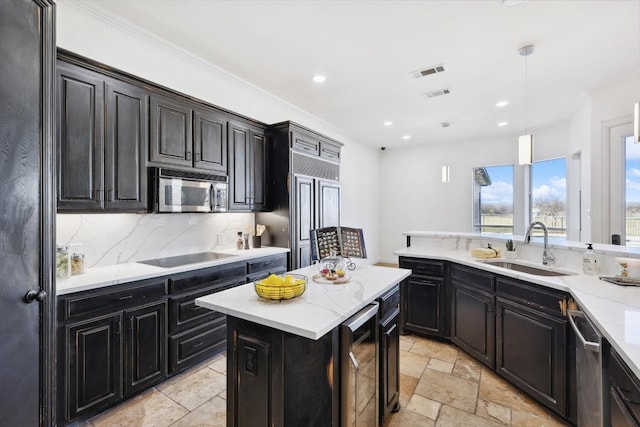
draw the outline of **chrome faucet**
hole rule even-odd
[[[548,246],[548,231],[546,225],[541,222],[537,221],[531,223],[527,230],[524,240],[524,244],[530,243],[531,237],[531,230],[536,226],[540,226],[544,233],[544,245],[542,262],[544,266],[545,265],[554,264],[556,261],[556,259],[551,253]]]

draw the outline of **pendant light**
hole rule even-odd
[[[533,134],[528,132],[527,123],[527,96],[528,90],[527,86],[528,70],[528,63],[527,59],[534,51],[534,45],[529,45],[519,48],[518,54],[525,57],[525,94],[524,98],[525,112],[525,133],[518,138],[518,162],[520,165],[531,164],[533,161]]]

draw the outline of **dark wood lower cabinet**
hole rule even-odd
[[[393,312],[380,321],[380,342],[379,377],[380,403],[379,407],[380,411],[380,425],[383,425],[384,421],[391,413],[399,409],[399,394],[400,390],[399,367],[399,336],[399,326],[400,312],[398,307]]]
[[[494,295],[454,283],[451,298],[451,341],[483,363],[491,368],[495,368],[495,316],[494,312],[495,300]]]
[[[416,275],[412,275],[403,282],[405,296],[404,301],[407,301],[403,328],[407,330],[427,335],[438,336],[442,336],[443,324],[443,313],[442,309],[443,293],[443,279]]]

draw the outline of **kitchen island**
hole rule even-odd
[[[315,265],[290,272],[306,276],[309,282],[306,292],[298,298],[281,302],[265,300],[256,295],[252,283],[196,299],[197,305],[227,314],[227,426],[267,425],[272,426],[340,426],[340,346],[339,325],[409,276],[410,270],[362,265],[353,272],[351,282],[344,284],[318,284],[311,278],[317,271]]]

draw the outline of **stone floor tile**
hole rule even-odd
[[[496,403],[483,400],[480,398],[477,402],[476,411],[476,415],[494,421],[509,425],[511,424],[511,409],[500,405]]]
[[[203,404],[171,425],[171,427],[226,427],[226,401],[218,396],[216,396]]]
[[[439,410],[442,405],[438,402],[429,399],[424,397],[417,394],[414,394],[409,401],[406,407],[406,410],[412,411],[424,416],[433,420],[437,419]]]
[[[417,354],[410,352],[404,351],[400,351],[400,373],[411,376],[419,379],[427,365],[429,358],[422,355]]]
[[[505,425],[503,424],[488,420],[453,407],[445,405],[440,409],[440,414],[436,423],[436,427],[499,427]]]
[[[224,354],[220,354],[220,355],[213,357],[215,358],[209,362],[212,362],[208,364],[208,367],[220,373],[225,374],[226,374],[227,370],[227,360],[225,355]]]
[[[570,425],[561,420],[554,415],[545,411],[536,413],[517,411],[519,410],[512,410],[512,426],[517,427],[564,427]]]
[[[193,410],[219,393],[226,388],[226,376],[207,367],[195,372],[178,382],[163,390],[163,394],[190,410]]]
[[[482,369],[482,365],[478,362],[468,356],[462,356],[463,354],[461,351],[460,354],[456,361],[453,369],[452,374],[458,377],[476,382],[480,381]]]
[[[430,369],[442,372],[447,374],[451,374],[453,370],[454,366],[454,364],[449,362],[447,362],[432,358],[433,359],[430,359],[426,369]]]
[[[460,378],[437,371],[427,369],[425,370],[416,387],[415,393],[446,405],[448,405],[473,413],[475,412],[476,401],[478,396],[478,383]]]
[[[188,410],[156,390],[151,389],[96,417],[91,420],[92,426],[97,427],[130,426],[143,427],[165,427],[170,425],[175,421],[181,418],[189,412]]]
[[[436,422],[428,418],[415,412],[404,409],[402,409],[396,413],[392,413],[389,418],[384,427],[434,427]]]
[[[452,363],[456,361],[458,355],[458,351],[456,347],[452,345],[433,340],[428,340],[424,339],[418,340],[418,338],[411,348],[410,352],[423,355],[440,360]]]
[[[400,350],[407,351],[409,351],[416,339],[410,336],[400,336]]]
[[[405,407],[412,395],[413,395],[418,382],[418,378],[402,374],[400,374],[400,395],[399,400],[401,407]]]
[[[495,373],[491,371],[487,368],[483,366],[480,383],[479,396],[483,400],[497,403],[502,406],[535,414],[545,414],[546,410],[523,392],[501,378]]]

